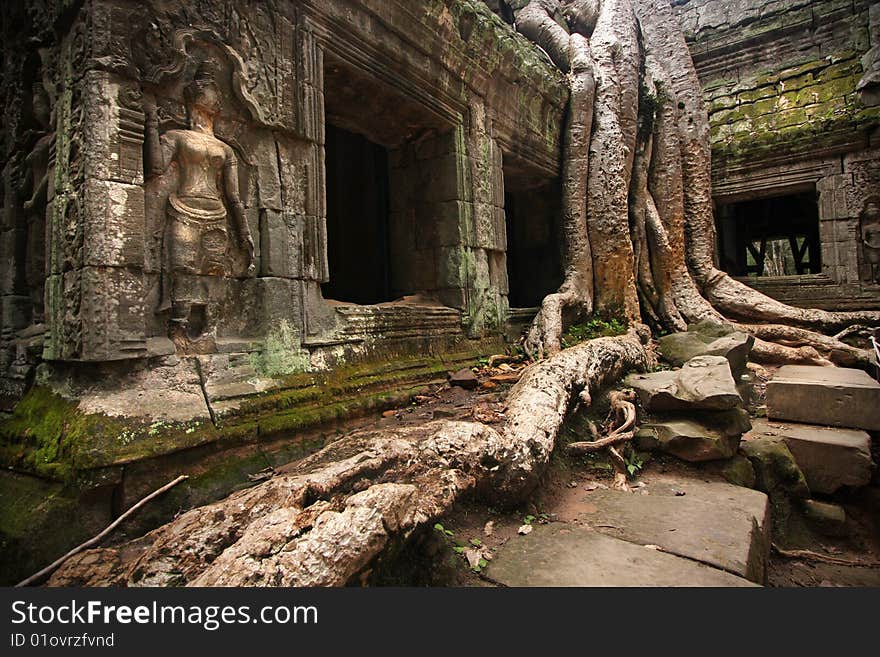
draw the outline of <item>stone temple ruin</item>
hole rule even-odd
[[[513,28],[526,0],[309,0],[160,2],[156,0],[36,0],[3,5],[2,184],[0,231],[0,507],[4,582],[22,577],[107,525],[120,512],[182,471],[191,479],[141,517],[140,531],[168,522],[177,510],[220,500],[269,464],[299,459],[324,445],[308,429],[400,406],[441,378],[515,343],[545,298],[563,283],[562,149],[570,83],[546,53]],[[704,92],[710,124],[718,267],[749,286],[794,306],[838,311],[880,310],[880,8],[868,0],[672,1]]]

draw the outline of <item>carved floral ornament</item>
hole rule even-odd
[[[246,83],[246,65],[238,52],[231,47],[213,30],[192,28],[180,29],[174,32],[169,45],[164,47],[159,28],[155,23],[151,23],[146,33],[143,33],[131,43],[132,60],[136,65],[140,81],[148,85],[162,86],[182,77],[188,67],[198,60],[193,51],[208,46],[220,51],[228,63],[231,71],[231,87],[236,98],[246,110],[250,118],[260,123],[267,123],[265,113],[256,100],[248,90]]]

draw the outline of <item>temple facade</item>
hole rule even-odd
[[[562,142],[568,96],[567,81],[545,53],[511,27],[523,0],[196,0],[44,0],[3,5],[0,257],[0,486],[6,499],[59,499],[42,517],[3,523],[7,554],[37,543],[51,549],[53,528],[75,508],[58,545],[89,535],[185,463],[199,473],[144,524],[229,492],[244,475],[265,469],[267,454],[289,459],[324,444],[303,429],[399,404],[456,368],[505,349],[562,281],[560,221]],[[836,309],[880,307],[880,10],[868,0],[674,1],[704,87],[712,128],[714,189],[721,268],[789,304]]]

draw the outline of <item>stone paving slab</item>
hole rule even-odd
[[[859,430],[760,420],[754,420],[752,430],[747,434],[746,439],[768,436],[777,436],[783,438],[805,478],[811,492],[832,493],[844,486],[862,486],[869,483],[872,475],[871,438],[865,431]]]
[[[648,495],[609,490],[598,490],[585,494],[586,510],[578,518],[601,533],[641,545],[658,545],[666,552],[704,563],[759,583],[764,583],[766,576],[766,562],[769,552],[770,517],[767,496],[761,492],[721,482],[705,482],[694,479],[684,479],[674,485],[664,486],[655,484],[648,486]]]
[[[849,368],[788,365],[780,368],[766,386],[767,415],[772,419],[804,423],[880,431],[880,384],[863,371]]]
[[[732,587],[755,586],[751,581],[694,561],[611,537],[584,527],[567,523],[552,523],[537,527],[530,535],[513,537],[500,551],[485,572],[486,576],[502,585],[516,587],[655,587],[659,586],[712,587]]]

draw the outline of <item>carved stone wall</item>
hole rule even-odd
[[[864,274],[863,255],[858,236],[859,216],[868,197],[880,193],[880,106],[876,105],[875,82],[870,75],[880,39],[880,7],[867,0],[750,0],[730,3],[711,0],[675,0],[676,6],[704,88],[712,128],[714,189],[718,203],[807,191],[817,194],[823,274],[785,279],[750,279],[750,283],[769,294],[793,304],[843,309],[880,306],[880,290]]]
[[[225,275],[197,281],[206,288],[213,331],[209,351],[254,350],[278,331],[295,336],[304,352],[298,366],[328,367],[327,343],[382,344],[378,328],[398,315],[377,309],[351,312],[322,298],[321,285],[333,277],[328,265],[324,158],[325,120],[372,137],[390,130],[395,143],[382,142],[391,155],[393,257],[400,261],[393,290],[419,293],[460,316],[461,338],[500,334],[508,308],[502,157],[516,157],[549,180],[559,177],[560,128],[568,95],[563,78],[540,51],[476,0],[353,0],[349,2],[212,0],[185,2],[111,0],[47,1],[4,9],[4,32],[10,52],[3,69],[4,155],[3,223],[0,231],[3,391],[10,399],[21,393],[40,358],[50,362],[97,362],[166,357],[182,350],[169,337],[168,199],[177,188],[181,164],[175,157],[163,173],[153,172],[152,138],[190,129],[185,89],[209,63],[222,99],[211,130],[237,160],[239,196],[254,247],[254,273],[248,273],[247,250],[236,234],[233,210],[226,201],[229,242]],[[29,216],[24,207],[34,148],[51,160],[45,199],[45,291],[29,289]],[[51,98],[51,126],[41,132],[30,98],[32,82],[40,80]],[[408,327],[419,312],[448,332],[449,315],[427,307],[403,312]],[[364,312],[382,314],[382,323],[361,322]],[[327,61],[344,65],[342,73],[325,72]],[[345,124],[345,114],[357,117],[356,125]],[[44,296],[45,312],[34,306]],[[373,328],[361,335],[355,325]],[[362,109],[375,96],[369,113]]]

